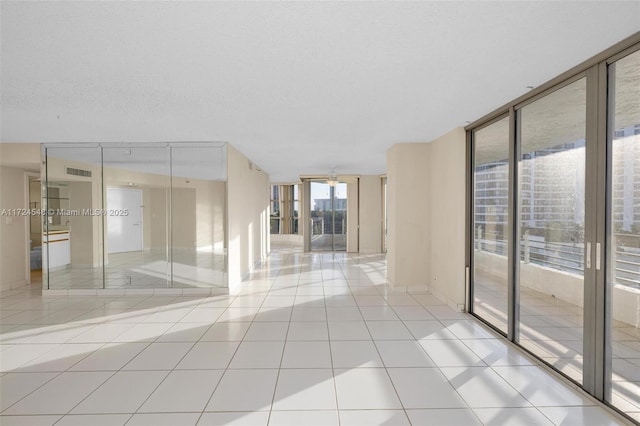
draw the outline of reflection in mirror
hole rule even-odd
[[[43,286],[53,290],[75,288],[94,289],[103,287],[102,254],[102,218],[98,213],[102,208],[100,163],[101,165],[101,152],[99,146],[73,145],[45,148],[46,165],[45,172],[46,178],[43,184],[43,206],[44,210],[42,232],[42,254]]]
[[[168,286],[170,273],[168,251],[168,210],[170,179],[169,149],[166,144],[161,146],[148,144],[148,146],[116,145],[103,145],[103,169],[105,210],[105,288],[162,288]]]
[[[43,185],[43,209],[47,214],[43,216],[42,238],[43,278],[47,289],[146,289],[176,287],[200,287],[213,288],[226,287],[226,147],[220,143],[146,143],[142,144],[63,144],[44,145],[46,179]]]
[[[171,150],[172,169],[171,190],[171,239],[173,287],[207,287],[211,286],[222,287],[226,285],[225,274],[226,251],[225,242],[225,193],[226,189],[225,156],[223,146],[206,144],[173,146]]]

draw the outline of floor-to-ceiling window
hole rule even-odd
[[[272,184],[270,190],[270,234],[299,234],[299,184]]]
[[[164,143],[124,144],[50,144],[44,146],[45,176],[43,184],[43,267],[45,288],[52,290],[75,289],[110,289],[188,287],[226,287],[226,160],[224,143]]]
[[[611,63],[608,68],[609,93],[609,123],[607,143],[608,159],[608,199],[606,287],[607,314],[606,343],[607,352],[606,361],[606,398],[614,405],[632,414],[640,422],[640,204],[640,51],[636,51]]]
[[[474,132],[473,173],[473,186],[474,208],[473,216],[474,248],[474,308],[476,313],[494,325],[503,332],[507,334],[508,286],[507,266],[508,232],[509,149],[509,121],[507,116]]]
[[[583,77],[519,109],[517,118],[519,151],[518,182],[519,233],[520,251],[518,273],[520,315],[519,322],[519,340],[522,345],[578,382],[582,382],[583,330],[584,256],[585,190],[586,78]]]
[[[640,421],[640,212],[640,44],[637,36],[585,63],[582,67],[511,103],[469,128],[469,206],[468,253],[471,281],[469,298],[471,311],[513,341],[573,381],[595,397],[611,405],[635,421]]]
[[[311,250],[325,251],[345,251],[347,247],[347,184],[340,182],[330,184],[322,181],[312,181],[310,184],[310,224],[311,228],[310,239],[311,237],[310,246]]]

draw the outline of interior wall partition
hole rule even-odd
[[[203,288],[226,287],[226,146],[220,143],[160,143],[124,144],[43,144],[44,167],[42,185],[43,209],[43,282],[46,289],[53,289]]]
[[[498,110],[468,127],[468,265],[470,276],[468,307],[470,312],[598,399],[611,406],[635,422],[640,422],[640,224],[640,37],[639,33]]]

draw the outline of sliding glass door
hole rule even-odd
[[[526,348],[576,381],[582,383],[583,347],[583,324],[585,195],[586,84],[587,79],[583,77],[525,106],[518,111],[519,159],[518,178],[519,234],[520,250],[517,281],[519,285],[519,342]]]
[[[614,405],[628,412],[636,421],[640,421],[640,137],[640,50],[611,63],[608,70],[609,96],[608,167],[608,198],[606,286],[607,306],[607,316],[606,399]]]
[[[640,421],[640,44],[636,42],[593,61],[589,66],[512,103],[469,131],[468,248],[470,283],[469,305],[472,313],[600,400],[611,405],[635,421]]]
[[[347,184],[340,182],[334,185],[327,184],[329,183],[310,181],[311,195],[310,199],[311,237],[310,248],[314,251],[346,251],[347,237]]]
[[[474,311],[506,334],[508,329],[507,315],[508,309],[508,202],[509,180],[509,118],[505,117],[474,132],[473,175],[473,194],[474,200],[473,223],[473,243]]]

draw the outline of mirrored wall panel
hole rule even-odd
[[[226,149],[224,144],[206,143],[146,143],[142,144],[100,144],[90,147],[85,144],[54,144],[45,146],[46,179],[42,189],[47,212],[43,230],[43,246],[51,244],[51,248],[43,250],[46,285],[48,289],[117,289],[191,287],[226,287],[225,215],[226,209]]]
[[[170,240],[171,256],[171,271],[173,287],[206,287],[212,282],[226,282],[225,275],[226,246],[225,229],[225,205],[226,193],[225,176],[226,158],[223,150],[214,146],[189,145],[171,146],[172,175],[171,180],[171,228]]]
[[[608,151],[609,170],[608,235],[608,261],[606,285],[607,289],[607,373],[606,394],[609,401],[640,422],[640,50],[609,65],[609,97],[610,101]]]
[[[507,315],[508,309],[508,242],[509,154],[509,118],[507,117],[473,132],[473,190],[474,204],[473,227],[474,231],[473,272],[474,279],[473,296],[473,312],[493,325],[506,334],[508,327]]]
[[[103,228],[103,204],[101,174],[102,152],[99,146],[78,145],[63,147],[44,147],[44,153],[46,160],[44,178],[42,182],[43,209],[42,244],[42,256],[43,286],[52,289],[86,288],[91,289],[103,288],[103,259],[104,251]]]
[[[520,161],[518,170],[520,222],[520,259],[518,280],[520,295],[520,343],[544,360],[578,382],[582,382],[583,356],[584,236],[585,214],[585,144],[586,122],[586,78],[582,78],[523,107],[518,113],[520,152]]]

